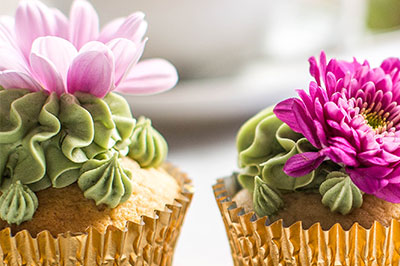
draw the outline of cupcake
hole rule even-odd
[[[171,89],[177,82],[177,72],[170,63],[162,59],[140,60],[147,39],[143,38],[147,25],[141,12],[110,22],[100,32],[98,17],[92,6],[85,0],[76,0],[72,6],[69,19],[57,10],[51,9],[37,1],[21,1],[16,12],[15,19],[3,19],[0,23],[0,198],[0,251],[2,264],[11,265],[171,265],[175,245],[184,217],[192,196],[191,182],[179,169],[165,162],[168,150],[166,141],[153,126],[150,119],[144,117],[134,118],[126,100],[118,93],[149,94]]]
[[[225,179],[220,179],[214,187],[214,193],[224,221],[230,244],[235,265],[396,265],[400,263],[400,130],[400,109],[397,105],[400,95],[400,58],[387,58],[379,67],[371,68],[368,62],[360,63],[355,59],[351,62],[333,59],[328,62],[323,51],[318,62],[314,57],[309,58],[310,72],[315,80],[310,82],[309,91],[297,90],[299,98],[290,98],[262,111],[243,124],[237,135],[238,158],[240,171]]]

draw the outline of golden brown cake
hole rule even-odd
[[[304,230],[316,223],[320,223],[323,230],[329,230],[334,224],[339,223],[344,229],[349,230],[355,222],[366,228],[370,228],[376,220],[385,226],[389,226],[392,219],[400,220],[400,204],[394,204],[370,195],[364,195],[362,206],[351,213],[347,215],[331,212],[329,208],[321,204],[321,195],[313,193],[296,192],[298,193],[288,193],[281,195],[285,205],[277,214],[268,217],[271,224],[272,222],[282,219],[285,226],[289,226],[301,220]],[[254,211],[252,195],[246,189],[241,189],[232,199],[237,203],[238,207],[243,207],[246,212]]]
[[[174,177],[161,167],[157,168],[143,169],[133,160],[125,157],[122,164],[132,171],[133,175],[133,192],[129,199],[115,208],[110,208],[105,205],[96,206],[95,202],[84,197],[79,187],[75,184],[59,189],[51,188],[37,192],[39,206],[32,220],[23,223],[19,225],[11,225],[13,234],[21,230],[26,229],[34,236],[38,233],[44,230],[48,230],[54,237],[61,233],[69,232],[84,232],[89,227],[93,227],[101,232],[105,232],[107,226],[112,225],[123,230],[127,221],[140,223],[142,214],[154,218],[154,210],[165,210],[166,204],[173,204],[175,199],[180,197],[181,188]],[[4,221],[0,221],[0,231],[10,225]]]

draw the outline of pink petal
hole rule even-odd
[[[174,66],[166,60],[160,59],[148,59],[140,62],[135,66],[131,69],[126,78],[116,89],[116,91],[133,94],[150,94],[159,92],[170,89],[176,85],[178,79],[178,75],[176,70]]]
[[[59,10],[54,8],[55,9],[51,9],[51,10],[53,13],[55,21],[56,26],[55,29],[55,35],[65,39],[68,39],[69,35],[69,22],[67,17]]]
[[[298,124],[295,116],[293,110],[293,106],[295,99],[296,98],[289,98],[278,103],[274,108],[274,113],[278,118],[279,119],[285,123],[293,130],[297,132],[300,132],[300,128]]]
[[[24,73],[20,72],[7,70],[8,71],[4,71],[0,72],[0,86],[6,89],[28,89],[32,91],[37,91],[42,90],[42,89],[41,85],[28,75]]]
[[[97,39],[99,32],[99,20],[98,16],[96,12],[90,3],[84,0],[75,0],[72,6],[70,14],[70,27],[69,38],[72,43],[79,49],[86,43]]]
[[[98,41],[92,41],[87,43],[80,49],[79,54],[91,51],[94,51],[102,53],[107,59],[109,64],[112,66],[112,87],[109,89],[112,90],[116,87],[114,85],[115,79],[115,74],[114,76],[115,68],[115,61],[113,53],[109,47],[102,43]]]
[[[26,62],[24,57],[16,50],[11,47],[10,47],[4,46],[6,47],[0,47],[0,71],[9,70],[14,70],[19,72],[28,73],[29,71],[29,67]]]
[[[55,35],[56,31],[56,24],[53,12],[50,9],[40,2],[35,0],[31,1],[21,1],[18,7],[16,12],[15,25],[15,30],[17,42],[23,53],[26,58],[28,58],[32,43],[37,37],[44,36]]]
[[[33,74],[38,81],[42,84],[47,91],[52,92],[56,92],[59,96],[66,91],[64,83],[61,74],[57,70],[54,64],[50,61],[44,57],[34,53],[30,55],[30,61],[31,67]]]
[[[314,147],[319,148],[321,147],[321,145],[317,135],[317,132],[315,126],[312,121],[310,116],[300,100],[296,99],[295,98],[293,105],[293,109],[294,115],[297,121],[300,131]]]
[[[389,202],[396,203],[400,203],[400,185],[398,184],[389,184],[380,190],[374,193],[375,196]]]
[[[137,42],[141,40],[143,36],[147,29],[147,24],[144,20],[145,15],[141,12],[137,12],[132,14],[123,21],[121,19],[113,21],[106,26],[101,33],[98,40],[102,42],[106,43],[113,39],[118,38],[125,38]]]
[[[111,89],[113,81],[113,75],[114,67],[107,56],[103,52],[95,51],[87,51],[79,54],[73,61],[68,72],[67,82],[68,92],[71,93],[78,91],[86,92],[101,98],[105,96]]]
[[[142,53],[144,49],[138,49],[137,45],[133,42],[127,39],[120,38],[110,41],[107,45],[113,53],[115,61],[115,86],[119,86],[118,85],[128,72],[132,66],[136,64]]]
[[[305,152],[303,153],[297,154],[291,157],[286,163],[283,170],[287,175],[295,177],[300,177],[305,175],[309,173],[315,169],[324,161],[325,155],[322,154],[317,152]]]
[[[18,47],[15,42],[14,29],[14,23],[13,19],[11,22],[10,19],[7,17],[2,17],[0,21],[0,40],[1,46],[9,46],[15,48],[17,48]]]
[[[113,39],[115,34],[118,30],[120,26],[124,23],[125,19],[126,18],[121,17],[116,19],[115,19],[106,24],[102,29],[99,36],[98,41],[105,43],[106,43],[112,40]]]
[[[65,82],[68,70],[68,69],[74,58],[78,53],[75,47],[68,41],[64,39],[57,37],[49,36],[47,37],[40,37],[33,42],[32,47],[31,53],[35,54],[46,59],[54,64],[54,67],[61,76]]]

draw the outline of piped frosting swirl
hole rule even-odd
[[[44,91],[32,92],[20,89],[6,90],[0,88],[0,190],[5,193],[19,181],[25,191],[39,191],[49,187],[62,188],[80,180],[81,187],[87,197],[95,200],[97,204],[105,203],[110,207],[114,207],[127,199],[132,191],[130,173],[119,164],[118,157],[127,155],[138,160],[142,167],[158,167],[167,155],[167,144],[161,135],[151,126],[151,122],[147,119],[141,118],[136,126],[136,121],[132,116],[129,105],[124,98],[111,92],[102,99],[89,94],[78,92],[74,94],[63,94],[58,96],[54,93],[48,94]],[[12,211],[10,205],[3,205],[3,214]],[[16,220],[4,215],[9,223],[15,223]],[[130,153],[131,148],[136,150]],[[103,197],[98,196],[104,192]]]

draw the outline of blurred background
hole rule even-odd
[[[283,99],[295,95],[296,88],[306,88],[311,79],[308,73],[308,58],[313,55],[317,57],[322,49],[327,53],[328,58],[335,57],[350,59],[354,56],[361,61],[368,59],[372,66],[377,66],[385,58],[391,56],[400,57],[400,0],[252,0],[242,1],[220,0],[164,0],[92,0],[93,5],[99,13],[102,26],[115,17],[126,16],[135,11],[144,11],[149,25],[147,34],[148,38],[144,58],[161,57],[170,60],[177,68],[181,79],[176,88],[163,94],[141,97],[127,97],[135,116],[144,115],[151,118],[155,126],[167,139],[170,150],[168,160],[181,167],[194,181],[196,192],[178,243],[173,265],[232,265],[229,247],[221,218],[214,200],[211,187],[217,178],[229,175],[236,169],[235,135],[242,123],[258,111]],[[18,0],[7,0],[2,2],[1,13],[12,15],[17,5]],[[72,1],[45,0],[48,5],[60,8],[67,14]]]

